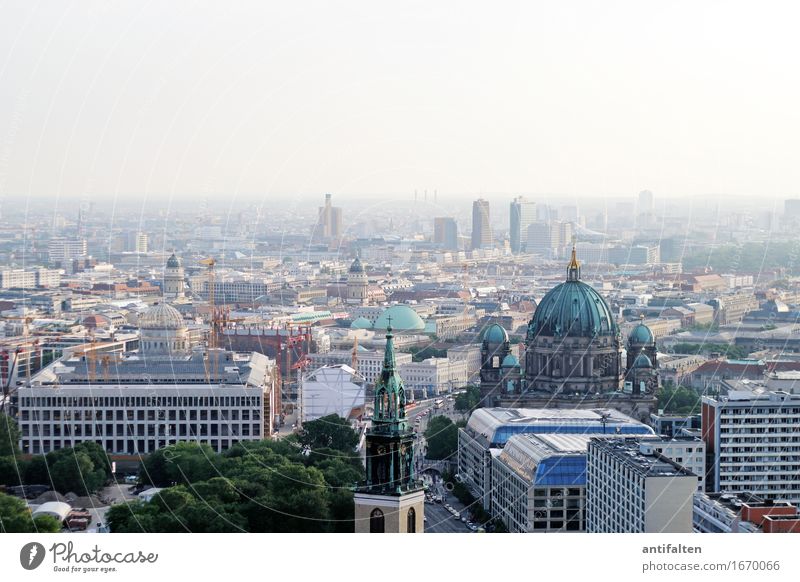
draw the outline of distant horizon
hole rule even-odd
[[[88,0],[60,5],[12,3],[4,8],[0,31],[0,200],[157,199],[159,203],[216,196],[239,200],[311,201],[313,192],[346,192],[355,199],[412,198],[414,190],[438,190],[443,200],[538,191],[548,198],[616,198],[648,189],[665,198],[691,199],[720,195],[732,200],[800,197],[800,114],[800,74],[793,55],[800,54],[796,5],[787,3],[756,11],[748,2],[702,3],[683,1],[656,4],[637,1],[487,4],[470,0],[453,7],[414,0],[397,5],[313,0],[296,4],[196,2],[190,11],[178,3]]]

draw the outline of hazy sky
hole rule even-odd
[[[770,197],[800,194],[800,42],[797,2],[670,1],[422,2],[138,2],[74,2],[21,0],[0,3],[0,197],[156,197],[284,195],[384,195],[436,189],[441,193],[519,192],[603,196],[651,189],[658,195],[698,195],[711,192]]]

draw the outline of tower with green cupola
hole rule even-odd
[[[424,514],[424,487],[416,477],[414,463],[414,432],[409,426],[406,411],[407,398],[404,383],[397,370],[392,330],[390,323],[387,327],[385,354],[381,373],[375,384],[372,423],[366,434],[365,448],[366,456],[366,470],[365,481],[355,491],[355,531],[363,533],[422,533]]]

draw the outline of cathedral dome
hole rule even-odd
[[[379,330],[386,330],[389,324],[389,318],[391,318],[391,326],[393,330],[403,332],[420,332],[425,330],[425,324],[417,312],[407,305],[394,305],[385,310],[378,318],[374,325],[374,329]]]
[[[497,324],[492,324],[486,328],[483,334],[482,340],[492,344],[501,344],[507,342],[509,339],[506,330],[501,326]]]
[[[506,368],[511,368],[520,367],[520,363],[517,357],[510,353],[505,356],[502,362],[501,367]]]
[[[634,361],[633,366],[635,368],[652,368],[653,366],[652,362],[648,356],[644,353],[640,353]]]
[[[363,317],[359,317],[352,321],[350,328],[353,329],[372,329],[372,324],[367,318]]]
[[[640,345],[646,345],[654,343],[654,337],[650,328],[643,323],[639,323],[631,332],[628,337],[629,344]]]
[[[147,330],[151,329],[155,330],[162,329],[180,329],[186,327],[183,317],[176,309],[165,303],[159,303],[146,310],[139,318],[139,325],[140,329]]]
[[[606,301],[594,288],[580,281],[580,264],[577,259],[574,245],[571,259],[567,271],[567,280],[549,291],[539,303],[529,324],[529,336],[564,337],[577,337],[592,338],[598,336],[615,336],[619,333],[614,317]]]
[[[361,262],[359,257],[357,256],[351,265],[349,269],[349,274],[359,274],[364,273],[364,268]]]
[[[179,268],[181,267],[181,263],[174,253],[168,258],[166,265],[167,268]]]

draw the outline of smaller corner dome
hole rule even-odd
[[[508,335],[505,329],[498,324],[491,324],[484,331],[482,340],[494,344],[501,344],[509,341]]]
[[[406,305],[393,305],[385,310],[378,318],[374,325],[374,329],[379,330],[386,330],[389,323],[394,331],[424,331],[426,326],[419,314],[410,307]]]
[[[353,329],[372,329],[372,324],[367,318],[363,317],[359,317],[352,321],[350,328]]]
[[[151,307],[139,316],[139,329],[180,329],[186,326],[183,317],[178,310],[165,303],[159,303]]]
[[[635,359],[633,365],[634,368],[652,368],[653,366],[651,361],[649,357],[644,353],[640,353]]]
[[[509,353],[505,357],[502,362],[501,367],[506,368],[510,368],[521,367],[518,359],[514,354]]]
[[[181,262],[173,252],[170,257],[168,259],[166,265],[167,268],[177,268],[181,267]]]
[[[629,342],[632,344],[650,344],[654,342],[654,337],[652,332],[648,326],[643,323],[639,323],[631,332],[628,337]]]
[[[364,273],[364,268],[361,262],[359,257],[357,256],[351,265],[349,269],[349,273],[354,274]]]

